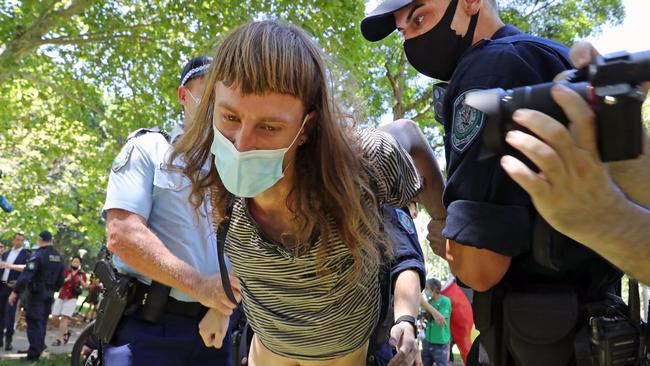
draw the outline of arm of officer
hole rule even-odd
[[[211,276],[203,276],[195,269],[171,253],[155,234],[148,228],[147,221],[153,206],[153,184],[157,163],[157,149],[168,149],[168,144],[160,134],[147,134],[128,141],[113,164],[113,168],[109,177],[106,202],[104,208],[107,215],[108,248],[135,271],[158,282],[180,290],[207,306],[218,309],[226,314],[230,314],[235,307],[226,297],[222,287],[219,273]],[[231,281],[235,290],[235,295],[238,296],[238,283],[235,277],[231,275]]]
[[[444,181],[433,152],[426,139],[417,125],[414,121],[401,119],[384,125],[379,128],[392,135],[403,149],[409,153],[422,180],[422,188],[420,192],[416,197],[417,201],[423,205],[431,217],[439,219],[446,217],[446,211],[442,201],[442,196],[444,189]]]
[[[388,124],[383,125],[380,129],[392,135],[397,141],[401,147],[409,153],[422,179],[422,188],[419,194],[415,198],[418,202],[422,204],[432,219],[428,226],[428,233],[427,238],[434,253],[444,257],[444,253],[445,241],[442,235],[442,230],[444,226],[444,220],[447,214],[442,198],[445,185],[441,172],[434,155],[433,151],[416,123],[410,120],[401,119]]]
[[[107,244],[109,249],[140,274],[177,289],[195,298],[206,306],[217,309],[225,314],[229,315],[236,306],[230,302],[224,293],[220,295],[218,291],[223,292],[219,273],[208,278],[202,275],[191,266],[171,253],[155,234],[150,231],[144,218],[136,214],[120,209],[109,209],[107,213],[108,239]],[[238,295],[237,278],[231,275],[231,282]]]
[[[425,284],[426,271],[424,263],[424,257],[418,239],[415,225],[408,209],[396,208],[384,205],[382,209],[384,221],[384,230],[393,250],[393,259],[390,266],[390,279],[393,285],[393,313],[394,319],[407,315],[417,318],[421,288]],[[391,327],[389,344],[396,348],[397,354],[388,365],[412,365],[419,353],[416,340],[417,335],[410,323],[400,322]]]
[[[509,268],[512,258],[486,249],[479,249],[475,247],[464,245],[453,240],[447,240],[448,249],[446,258],[450,266],[452,273],[468,286],[477,291],[483,292],[488,290],[498,283],[503,277]]]

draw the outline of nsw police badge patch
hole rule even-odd
[[[410,234],[415,234],[416,231],[414,223],[407,213],[400,209],[396,209],[397,216],[400,223],[403,228]]]
[[[484,118],[484,114],[480,111],[474,108],[467,106],[464,101],[467,94],[477,90],[468,90],[457,97],[453,105],[453,115],[451,139],[453,148],[460,153],[464,152],[466,148],[470,145],[478,135],[483,123]]]
[[[130,144],[128,144],[123,147],[118,155],[117,155],[112,164],[112,168],[113,172],[117,173],[120,169],[126,165],[129,159],[134,147],[134,145]]]

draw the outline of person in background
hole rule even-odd
[[[8,299],[18,278],[31,254],[23,245],[25,238],[24,234],[19,232],[15,234],[12,243],[12,249],[3,253],[1,257],[0,268],[1,279],[0,286],[0,346],[2,346],[4,340],[4,348],[8,351],[13,349],[12,344],[12,340],[14,332],[16,309],[16,304],[12,305],[8,303]]]
[[[448,366],[451,336],[450,327],[450,319],[452,312],[452,305],[449,298],[441,294],[441,284],[439,280],[431,278],[426,281],[425,293],[421,300],[421,306],[427,312],[429,320],[426,323],[425,336],[422,345],[422,358],[423,366],[433,366],[434,364],[438,366]]]
[[[471,334],[474,324],[473,316],[470,299],[472,290],[465,288],[461,288],[456,282],[455,278],[451,278],[442,288],[441,294],[449,298],[453,309],[450,320],[450,329],[453,342],[457,345],[464,363],[467,363],[467,357],[471,348],[472,342]],[[468,296],[467,292],[471,293]]]
[[[25,360],[30,361],[37,361],[45,347],[44,341],[47,328],[47,322],[53,301],[54,292],[60,288],[64,279],[64,266],[62,256],[52,247],[52,235],[49,231],[45,230],[39,234],[37,251],[29,258],[23,272],[20,275],[8,300],[8,304],[14,306],[18,297],[22,294],[25,289],[29,288],[29,301],[25,308],[25,316],[27,324],[27,335],[29,346]]]
[[[52,346],[59,346],[63,344],[67,344],[71,334],[69,330],[69,325],[75,310],[78,296],[82,293],[83,288],[88,286],[86,274],[81,268],[82,260],[80,256],[75,256],[71,259],[70,268],[64,270],[64,282],[59,291],[58,297],[55,301],[52,310],[52,316],[59,318],[59,331],[58,338],[52,344]]]
[[[79,307],[78,312],[81,313],[85,304],[88,303],[88,308],[86,312],[83,317],[84,321],[93,320],[96,313],[96,307],[99,301],[99,296],[101,292],[102,287],[98,277],[92,274],[90,278],[89,283],[87,290],[87,295],[82,302]]]

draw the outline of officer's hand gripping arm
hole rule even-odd
[[[186,293],[208,307],[221,309],[225,313],[230,314],[236,306],[228,301],[225,296],[219,296],[219,291],[223,292],[218,272],[214,276],[205,277],[187,263],[174,255],[147,226],[145,219],[141,216],[121,209],[110,209],[107,213],[108,239],[107,243],[108,249],[117,255],[127,264],[137,272],[156,281]],[[238,293],[238,283],[236,279],[231,278],[231,282]]]

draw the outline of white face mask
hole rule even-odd
[[[282,167],[285,154],[294,144],[301,132],[307,119],[308,115],[303,119],[300,129],[289,146],[285,148],[270,150],[255,150],[243,152],[239,152],[232,142],[223,135],[218,129],[214,126],[214,139],[210,150],[215,155],[215,165],[218,173],[226,189],[235,196],[249,198],[255,197],[272,187],[285,175]]]

